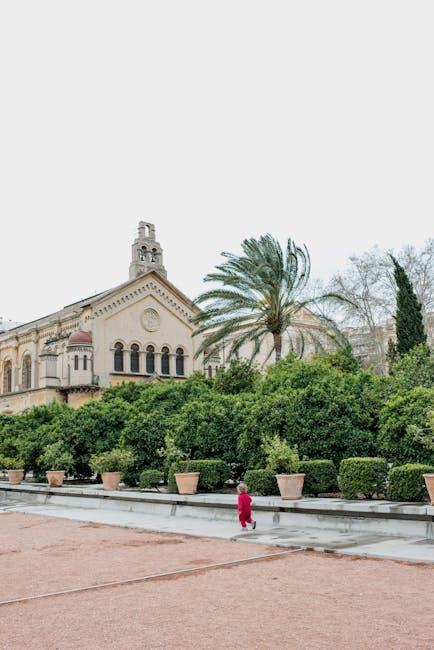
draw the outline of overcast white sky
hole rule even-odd
[[[218,262],[220,250],[238,251],[242,238],[270,232],[282,240],[288,236],[309,247],[315,275],[327,279],[331,273],[344,267],[348,256],[374,246],[398,248],[409,242],[419,246],[434,232],[434,3],[430,0],[257,1],[223,0],[84,1],[4,0],[0,3],[0,188],[1,241],[0,258],[0,315],[19,321],[29,320],[128,279],[130,248],[140,218],[155,222],[170,280],[193,298],[201,289],[201,279]]]

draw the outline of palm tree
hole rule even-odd
[[[236,356],[243,345],[250,342],[252,346],[251,361],[256,357],[265,338],[272,334],[273,345],[267,359],[275,352],[276,361],[281,360],[283,336],[290,326],[296,334],[296,343],[289,337],[291,349],[296,350],[302,356],[306,341],[310,341],[318,351],[324,349],[323,342],[325,336],[339,345],[347,343],[331,319],[319,314],[309,321],[300,318],[302,310],[308,306],[327,300],[341,300],[337,294],[326,294],[314,299],[302,299],[310,273],[310,258],[305,246],[299,247],[289,238],[284,252],[276,239],[268,233],[257,240],[253,238],[244,240],[242,244],[243,255],[239,256],[226,252],[221,255],[227,260],[216,267],[216,271],[207,275],[203,280],[221,285],[199,295],[195,301],[197,305],[207,303],[203,310],[194,317],[193,321],[197,327],[194,335],[205,335],[196,353],[196,357],[206,350],[205,357],[210,356],[226,339],[230,339],[228,358]]]

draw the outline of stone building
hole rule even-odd
[[[34,405],[45,404],[55,400],[77,407],[90,399],[98,397],[104,389],[123,381],[143,381],[161,378],[183,379],[195,370],[203,370],[203,359],[193,359],[200,341],[192,337],[193,327],[190,321],[198,308],[168,280],[163,261],[163,251],[156,239],[155,226],[149,223],[140,222],[138,236],[133,242],[128,281],[112,289],[79,301],[43,318],[0,332],[0,412],[18,412]],[[219,361],[215,359],[212,368],[213,375]]]

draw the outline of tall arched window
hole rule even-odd
[[[75,355],[74,358],[74,370],[78,370],[79,368],[79,359],[78,355]]]
[[[162,348],[161,353],[161,374],[165,375],[169,375],[170,373],[170,359],[169,348],[166,346]]]
[[[84,355],[83,358],[83,370],[87,370],[87,355]]]
[[[146,349],[146,372],[147,374],[151,374],[155,372],[155,357],[154,348],[152,345],[148,345]]]
[[[140,371],[139,352],[139,345],[135,344],[131,344],[130,359],[130,368],[132,373],[139,373]]]
[[[31,359],[30,355],[26,355],[23,357],[22,368],[22,384],[24,389],[30,389],[32,380],[31,373],[32,368]]]
[[[184,352],[182,348],[177,348],[176,351],[176,374],[180,376],[184,375]]]
[[[116,344],[115,342],[114,361],[114,370],[117,372],[123,372],[124,370],[124,354],[123,345],[121,342],[117,342]]]
[[[12,362],[7,360],[4,364],[3,369],[3,392],[6,393],[12,392]]]
[[[208,377],[211,378],[212,376],[212,367],[210,364],[207,369],[208,373]]]

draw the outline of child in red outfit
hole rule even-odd
[[[244,483],[240,483],[237,488],[238,496],[238,507],[239,519],[243,530],[247,530],[247,524],[251,525],[253,530],[256,528],[256,521],[253,520],[251,516],[251,507],[252,499],[247,492],[247,487]]]

